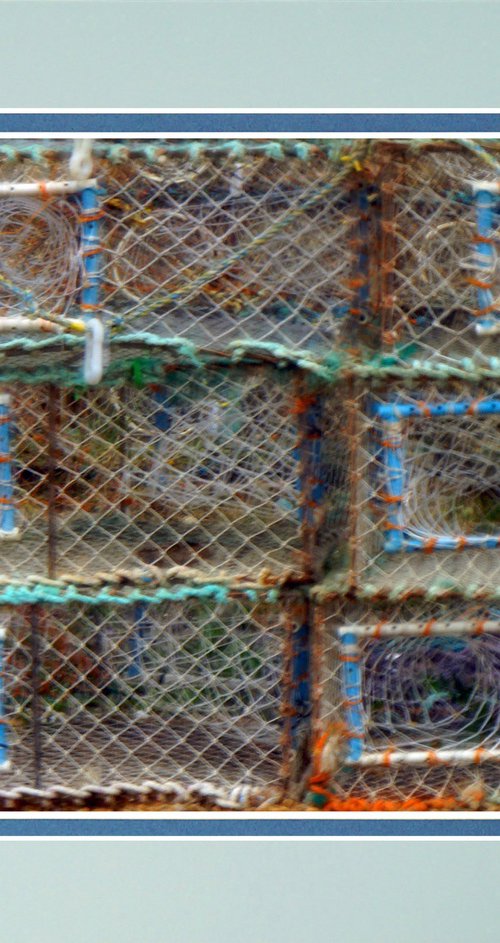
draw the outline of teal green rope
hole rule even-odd
[[[325,157],[333,162],[339,162],[343,156],[359,144],[349,139],[339,140],[321,139],[306,141],[288,139],[263,141],[239,139],[231,140],[190,140],[168,141],[158,139],[150,141],[105,142],[97,141],[93,142],[93,154],[116,163],[135,157],[144,158],[151,163],[158,163],[164,155],[185,157],[195,159],[205,156],[217,156],[241,159],[247,156],[263,156],[270,159],[280,160],[287,156],[294,157],[306,162],[318,157]],[[66,159],[72,148],[72,143],[48,139],[34,143],[25,141],[13,143],[0,142],[0,157],[13,161],[26,157],[37,164],[42,164],[50,157]]]
[[[160,162],[164,156],[183,157],[194,160],[204,157],[227,157],[240,160],[248,156],[261,156],[274,160],[281,160],[285,157],[294,157],[306,162],[322,157],[338,164],[346,154],[359,146],[359,141],[348,139],[333,140],[320,138],[312,140],[286,139],[261,141],[241,139],[227,140],[187,140],[167,141],[161,139],[142,141],[111,142],[95,141],[93,145],[93,155],[117,163],[134,158],[142,158],[152,164]],[[47,139],[38,142],[21,141],[14,143],[0,141],[0,157],[12,161],[27,158],[39,165],[44,163],[50,158],[67,159],[73,145],[65,141]],[[486,148],[474,140],[457,138],[453,141],[470,150],[499,173],[500,164]],[[406,145],[410,151],[420,151],[437,144],[437,139],[425,139],[411,142],[401,139],[400,143]]]
[[[271,604],[277,603],[284,591],[278,588],[264,589],[233,587],[215,583],[202,586],[184,585],[171,588],[157,587],[148,591],[137,586],[127,592],[117,593],[106,587],[101,587],[94,592],[82,590],[73,584],[52,585],[39,583],[34,585],[22,584],[9,584],[0,590],[0,605],[16,606],[38,604],[63,606],[78,603],[94,606],[103,605],[131,606],[137,603],[156,604],[167,602],[185,602],[196,599],[213,601],[217,604],[226,604],[231,598],[242,597],[254,604],[261,601]],[[431,602],[446,598],[452,595],[467,601],[477,600],[495,602],[500,599],[500,586],[485,590],[478,584],[471,583],[464,586],[448,581],[437,581],[423,590],[411,589],[405,584],[395,585],[382,594],[380,587],[368,584],[358,587],[353,596],[360,600],[384,603],[397,603],[412,596]],[[341,585],[328,587],[319,585],[301,587],[301,593],[320,602],[345,596],[347,589]]]
[[[368,379],[428,379],[446,381],[452,379],[474,382],[484,379],[498,379],[500,375],[500,357],[490,357],[484,366],[467,357],[454,364],[415,359],[403,364],[394,356],[373,356],[359,362],[341,351],[331,352],[322,357],[304,350],[289,348],[276,342],[244,340],[230,342],[225,352],[213,352],[198,346],[182,337],[164,338],[148,332],[131,332],[127,334],[110,336],[110,350],[123,349],[134,345],[143,346],[144,352],[112,359],[105,372],[101,385],[107,387],[129,382],[139,385],[164,379],[163,372],[165,365],[201,369],[212,366],[251,365],[271,362],[277,369],[296,368],[323,382],[334,383],[348,376],[356,376]],[[71,335],[48,336],[38,340],[26,337],[0,342],[0,351],[18,351],[28,353],[58,347],[59,363],[36,364],[9,364],[8,357],[0,364],[0,382],[21,382],[29,384],[53,382],[62,386],[82,386],[80,362],[73,369],[62,362],[65,349],[79,349],[84,343],[83,338]]]
[[[226,604],[231,597],[242,596],[254,604],[261,599],[269,603],[277,602],[279,591],[275,589],[262,591],[251,588],[233,590],[229,587],[215,583],[202,586],[179,586],[174,588],[158,587],[149,591],[136,587],[127,593],[120,594],[105,588],[100,588],[95,592],[86,592],[72,584],[58,586],[42,584],[29,585],[23,584],[9,584],[0,590],[0,605],[18,606],[35,604],[66,605],[81,603],[88,605],[114,605],[129,606],[137,603],[158,604],[165,602],[185,602],[192,599],[211,600],[218,604]]]

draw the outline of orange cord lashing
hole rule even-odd
[[[317,402],[317,394],[310,394],[308,395],[301,395],[295,397],[291,410],[291,415],[302,415]]]
[[[423,416],[427,417],[431,417],[432,415],[432,411],[429,405],[424,401],[417,401],[417,405],[422,412]]]
[[[484,235],[478,233],[474,233],[472,238],[474,242],[482,244],[490,245],[494,245],[496,239],[492,237],[488,237]]]
[[[422,812],[435,811],[454,811],[460,808],[465,809],[469,808],[469,803],[460,803],[455,796],[447,795],[441,797],[415,796],[405,800],[384,798],[373,800],[360,796],[354,796],[346,798],[342,798],[324,788],[323,784],[316,784],[313,777],[309,784],[311,793],[327,799],[326,804],[322,806],[323,811],[347,812],[386,812],[390,813],[404,811]],[[481,799],[485,797],[483,792]]]
[[[494,302],[492,304],[477,310],[473,311],[473,315],[477,317],[482,317],[488,314],[497,312],[499,310],[500,304],[499,302]]]
[[[373,636],[375,638],[379,639],[381,636],[382,631],[383,627],[387,624],[387,620],[385,619],[381,619],[376,625],[374,629]]]
[[[466,280],[468,284],[481,289],[486,290],[493,290],[494,286],[491,283],[479,280],[478,278],[468,277]]]
[[[50,199],[50,196],[48,192],[47,184],[45,181],[41,181],[38,185],[41,197],[45,201]]]
[[[386,492],[380,492],[380,498],[386,503],[391,504],[402,503],[402,495],[391,495]]]
[[[346,739],[352,735],[345,722],[331,722],[314,743],[312,750],[312,757],[314,774],[318,776],[326,776],[326,781],[328,781],[328,773],[321,769],[321,758],[325,747],[332,736],[337,736],[341,739]]]
[[[384,753],[382,763],[383,766],[388,767],[391,765],[391,757],[394,752],[395,752],[395,748],[393,747],[389,747]]]
[[[367,283],[366,277],[355,277],[350,279],[346,282],[346,286],[350,288],[357,289],[364,287]]]
[[[102,219],[105,215],[103,210],[91,210],[87,213],[81,213],[78,218],[78,222],[81,224],[92,222],[96,222]]]
[[[478,409],[480,403],[483,401],[484,397],[479,397],[472,401],[469,405],[467,411],[467,415],[475,415]]]

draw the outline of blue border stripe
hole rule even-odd
[[[119,836],[142,837],[210,837],[214,836],[227,837],[323,837],[362,836],[375,838],[396,836],[411,837],[498,837],[500,833],[500,817],[496,819],[405,820],[401,818],[367,819],[332,819],[326,814],[320,819],[283,820],[271,819],[262,814],[253,819],[176,819],[96,819],[80,818],[60,820],[32,819],[0,820],[0,835],[5,837],[24,836],[37,836],[46,837],[65,836],[110,837]]]
[[[73,113],[67,114],[0,114],[0,131],[10,133],[96,132],[125,134],[142,132],[155,134],[182,133],[222,133],[263,132],[277,134],[285,132],[296,133],[319,133],[338,132],[348,135],[355,132],[406,133],[416,132],[433,133],[471,133],[500,132],[500,114],[489,113],[481,114],[468,113],[464,114],[408,114],[367,113],[351,114],[271,114],[223,114],[215,112],[208,114],[122,114],[112,113],[90,114]]]

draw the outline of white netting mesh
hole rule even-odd
[[[81,262],[80,253],[78,215],[77,207],[68,200],[59,199],[45,201],[29,196],[0,197],[0,317],[21,315],[38,317],[47,314],[64,314],[78,302]]]
[[[320,391],[301,396],[302,385],[286,383],[267,369],[171,373],[162,385],[98,391],[82,395],[46,387],[15,386],[11,391],[10,418],[14,515],[20,538],[11,542],[0,566],[1,575],[21,579],[35,574],[49,576],[106,574],[110,580],[117,570],[134,571],[182,566],[194,571],[259,578],[264,574],[275,580],[290,573],[298,578],[321,566],[335,545],[336,532],[323,528],[337,526],[347,510],[337,498],[340,451],[336,435],[335,400],[327,402]]]
[[[75,606],[63,609],[2,609],[2,622],[6,631],[5,654],[6,715],[12,769],[6,780],[8,786],[35,784],[45,788],[62,783],[72,786],[103,785],[119,781],[141,783],[147,776],[161,782],[176,777],[181,783],[204,782],[223,787],[280,787],[284,771],[283,720],[287,694],[284,687],[285,635],[277,608],[234,600],[219,604],[201,600],[179,605],[111,607]],[[35,677],[32,632],[37,636],[38,658]]]
[[[80,267],[77,206],[68,200],[57,199],[44,201],[30,196],[12,196],[0,198],[0,315],[32,312],[64,312],[76,299]]]
[[[355,223],[349,190],[340,188],[324,191],[339,170],[324,157],[308,163],[293,159],[282,162],[251,156],[238,160],[205,156],[196,161],[185,158],[167,158],[152,170],[141,161],[127,161],[106,168],[108,194],[104,201],[104,310],[120,314],[126,327],[155,331],[167,336],[179,335],[211,348],[242,338],[319,349],[323,343],[333,343],[352,294],[348,284],[352,265],[352,253],[349,243]]]
[[[470,281],[473,276],[480,277],[474,259],[474,245],[478,232],[476,213],[472,196],[471,181],[495,180],[495,173],[466,154],[440,152],[399,159],[385,173],[380,193],[383,239],[381,254],[383,279],[382,298],[382,340],[390,350],[399,350],[402,361],[414,358],[453,363],[469,357],[478,363],[485,362],[496,353],[495,337],[479,338],[475,331],[476,314],[478,307],[477,290]],[[494,296],[500,294],[495,260],[491,274]],[[497,238],[498,216],[495,212],[490,235],[495,243]]]

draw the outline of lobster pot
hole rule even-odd
[[[108,190],[103,202],[103,303],[107,315],[120,317],[128,329],[153,331],[163,337],[180,336],[208,348],[222,349],[231,342],[242,340],[272,342],[322,353],[325,345],[331,347],[350,305],[352,290],[349,284],[355,262],[351,242],[356,219],[349,186],[332,184],[340,166],[316,148],[306,161],[280,152],[278,159],[248,149],[236,157],[215,146],[210,149],[198,141],[198,149],[164,152],[158,162],[130,156],[122,148],[122,159],[101,162],[100,168]]]
[[[258,369],[168,373],[161,385],[141,388],[95,390],[86,394],[52,387],[12,387],[10,405],[10,466],[14,527],[1,536],[9,539],[9,552],[2,556],[2,574],[20,579],[29,575],[102,575],[109,580],[118,570],[136,574],[153,566],[163,570],[177,566],[207,573],[239,574],[254,580],[268,571],[276,578],[291,573],[301,578],[310,567],[314,548],[314,564],[318,567],[338,534],[326,524],[338,522],[344,512],[338,478],[342,471],[337,458],[334,402],[298,381],[290,383],[274,370]]]
[[[6,734],[10,769],[2,774],[0,788],[23,786],[104,786],[119,782],[138,784],[150,780],[183,784],[206,783],[221,789],[240,786],[252,789],[279,788],[284,776],[287,704],[291,696],[290,645],[278,605],[232,598],[222,603],[200,598],[181,603],[42,606],[4,608],[1,615],[5,631],[3,728]]]
[[[499,580],[500,506],[499,449],[500,397],[495,384],[465,384],[456,382],[438,386],[427,383],[413,386],[387,385],[359,398],[359,442],[355,459],[356,493],[351,510],[356,534],[354,567],[358,581],[375,592],[426,590],[433,585],[460,590],[473,586],[484,595],[494,594]]]
[[[485,180],[489,183],[495,180],[495,172],[472,154],[446,148],[438,152],[413,154],[404,153],[390,162],[381,175],[380,198],[383,233],[382,252],[382,289],[384,310],[382,339],[402,360],[421,359],[445,363],[472,359],[479,366],[496,355],[495,337],[477,330],[482,308],[487,307],[499,293],[495,250],[487,248],[478,258],[477,248],[480,239],[496,240],[498,227],[498,210],[495,199],[485,218],[480,215],[474,199],[474,184]],[[483,300],[476,282],[491,282],[492,298]]]
[[[320,764],[329,781],[329,788],[340,797],[401,803],[433,799],[464,805],[496,801],[500,755],[500,614],[497,609],[478,604],[405,602],[397,606],[366,606],[362,604],[324,604],[317,613],[317,643],[321,648],[315,695],[316,735],[325,739]]]

